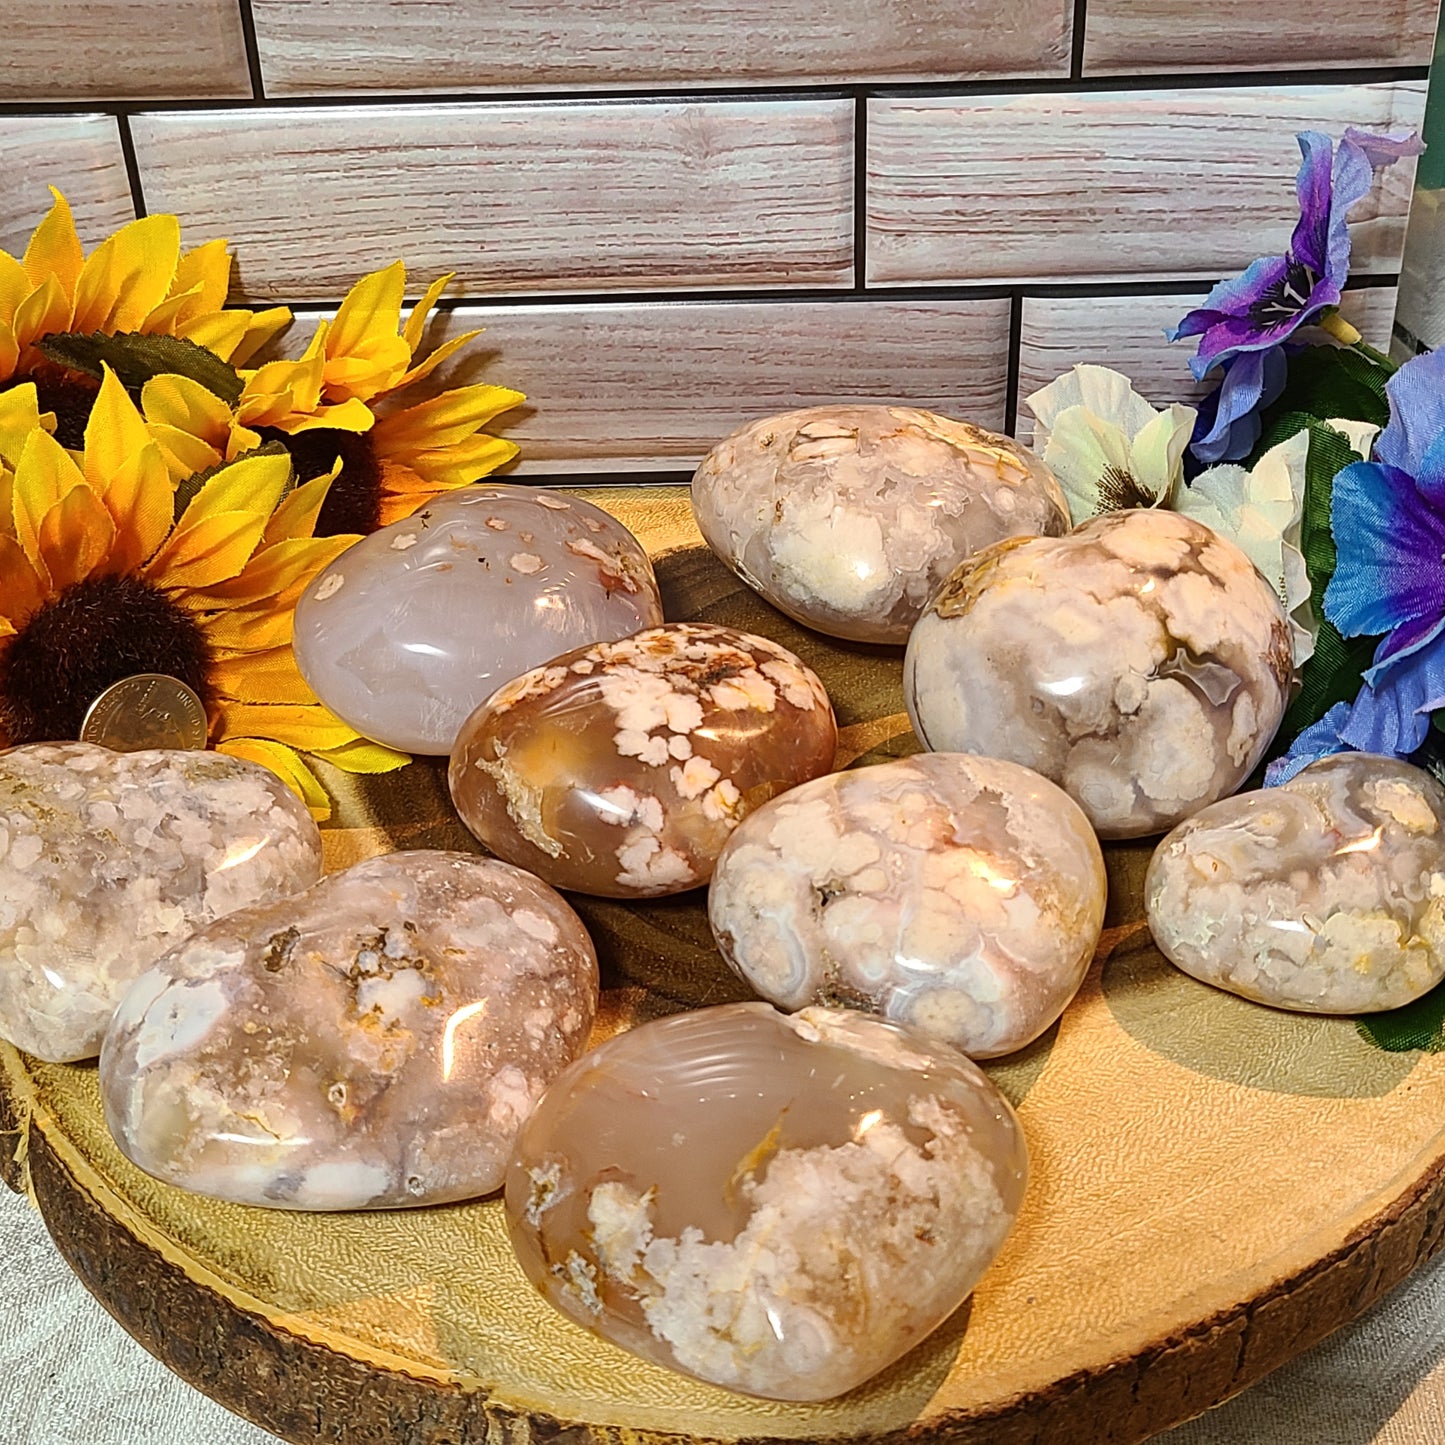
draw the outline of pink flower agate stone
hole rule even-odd
[[[405,752],[449,754],[462,721],[499,685],[561,652],[597,641],[617,639],[662,621],[662,608],[651,565],[642,547],[620,522],[586,501],[539,488],[488,484],[461,489],[362,540],[321,571],[303,593],[295,612],[294,651],[300,671],[319,699],[368,738]]]
[[[101,1081],[106,1120],[123,1153],[141,1169],[171,1184],[238,1203],[299,1210],[373,1209],[439,1203],[482,1195],[500,1186],[516,1133],[546,1086],[585,1046],[597,1007],[596,956],[581,921],[551,888],[508,864],[467,854],[416,851],[376,858],[329,877],[298,896],[238,911],[172,950],[132,986],[115,1015],[102,1052]]]
[[[913,407],[878,405],[830,405],[793,411],[747,424],[718,443],[701,462],[692,482],[692,505],[699,528],[711,548],[741,579],[791,618],[827,634],[858,641],[903,644],[930,597],[957,564],[984,547],[1011,536],[1062,534],[1069,526],[1068,508],[1056,479],[1043,462],[1011,438]]]
[[[450,770],[451,795],[465,824],[490,850],[561,888],[611,897],[647,897],[673,893],[705,883],[730,832],[751,810],[779,793],[829,770],[838,739],[832,706],[820,680],[787,650],[764,638],[719,626],[680,622],[566,654],[504,686],[467,720],[459,735]]]
[[[551,1086],[520,1134],[504,1197],[513,1246],[527,1275],[553,1305],[583,1327],[656,1363],[743,1393],[783,1400],[824,1400],[850,1390],[886,1367],[939,1326],[966,1298],[1001,1247],[1020,1207],[1028,1168],[1024,1140],[1010,1106],[975,1066],[952,1050],[882,1020],[840,1010],[810,1009],[789,1017],[764,1004],[744,1002],[643,1023],[585,1056]]]
[[[875,1011],[979,1058],[1003,1055],[1027,1045],[1056,1020],[1082,984],[1102,929],[1107,889],[1102,852],[1082,810],[1058,787],[1018,764],[962,754],[927,754],[830,775],[793,790],[753,814],[734,832],[719,861],[709,895],[710,923],[725,960],[761,995],[787,1009],[830,1003]]]

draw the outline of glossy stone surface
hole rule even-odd
[[[1150,928],[1162,952],[1185,973],[1260,1003],[1312,1013],[1349,1014],[1397,1008],[1411,1002],[1445,978],[1445,790],[1432,776],[1403,762],[1365,754],[1342,754],[1311,764],[1284,785],[1217,802],[1174,829],[1157,848],[1145,882]]]
[[[507,1180],[506,1207],[513,1245],[528,1276],[557,1308],[587,1329],[661,1364],[744,1393],[789,1400],[821,1400],[843,1393],[885,1368],[945,1320],[964,1300],[998,1251],[1020,1207],[1027,1167],[1023,1137],[1009,1105],[976,1067],[956,1053],[882,1021],[840,1010],[811,1009],[790,1017],[757,1003],[717,1007],[646,1023],[590,1052],[555,1082],[523,1129]]]
[[[700,531],[718,556],[760,594],[795,620],[834,636],[870,642],[903,643],[931,595],[960,561],[997,540],[1022,535],[1058,535],[1069,527],[1067,506],[1054,476],[1038,458],[1010,438],[921,410],[898,406],[835,405],[798,410],[749,424],[718,443],[701,463],[692,482],[693,507]]]
[[[464,822],[489,849],[560,887],[603,896],[646,897],[674,893],[705,883],[731,830],[754,808],[783,791],[829,770],[835,757],[837,731],[831,704],[819,679],[794,656],[768,639],[718,626],[682,622],[568,653],[504,686],[463,725],[449,770],[452,797]]]
[[[549,658],[579,646],[619,638],[663,620],[652,568],[641,545],[618,521],[590,503],[540,488],[489,484],[467,487],[363,539],[315,577],[296,606],[294,647],[299,669],[320,700],[364,735],[409,753],[448,754],[463,721],[496,687]]]
[[[1101,837],[1121,838],[1160,832],[1239,787],[1260,761],[1282,718],[1291,674],[1291,640],[1282,604],[1239,549],[1193,519],[1165,510],[1134,510],[1094,518],[1065,537],[1004,543],[961,566],[931,604],[910,639],[905,661],[904,698],[916,731],[929,749],[980,753],[1021,763],[1058,783],[1078,801]]]
[[[980,1058],[1012,1052],[1042,1034],[1073,998],[1093,956],[1104,917],[1106,881],[1100,848],[1079,806],[1041,776],[1009,762],[957,754],[926,754],[819,778],[762,808],[739,826],[721,855],[709,895],[709,918],[724,959],[762,996],[787,1009],[830,1003],[871,1010]]]
[[[41,1058],[59,1063],[95,1057],[116,1005],[130,983],[176,942],[237,908],[309,887],[321,873],[321,837],[304,804],[272,773],[250,762],[203,750],[148,750],[125,753],[79,742],[28,745],[0,753],[0,1037]]]
[[[151,1175],[194,1191],[246,1204],[302,1210],[338,1210],[424,1205],[478,1196],[499,1187],[516,1134],[547,1084],[584,1048],[595,1013],[599,986],[595,954],[581,922],[553,889],[505,863],[466,854],[416,851],[376,858],[329,877],[303,895],[235,913],[169,953],[135,983],[116,1014],[102,1054],[101,1078],[106,1120],[125,1155]]]

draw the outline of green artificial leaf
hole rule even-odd
[[[39,340],[36,347],[51,361],[101,380],[104,366],[108,364],[128,391],[137,392],[152,377],[163,374],[179,375],[195,381],[233,408],[239,402],[244,384],[238,372],[212,352],[188,340],[171,336],[134,333],[103,334],[56,333]]]
[[[186,509],[205,484],[216,475],[246,458],[264,455],[287,455],[287,450],[283,444],[277,441],[271,441],[184,478],[176,488],[173,511],[174,519],[178,521]],[[291,477],[283,494],[283,498],[296,488],[294,465]]]
[[[1385,388],[1391,373],[1355,349],[1326,346],[1309,346],[1288,358],[1286,384],[1279,398],[1261,412],[1262,436],[1245,465],[1252,467],[1269,447],[1304,429],[1296,419],[1306,417],[1321,421],[1333,418],[1345,418],[1370,422],[1383,427],[1390,417]]]
[[[1445,1052],[1445,983],[1407,1005],[1397,1009],[1356,1018],[1356,1028],[1367,1041],[1388,1052],[1406,1052],[1416,1050],[1431,1052]]]

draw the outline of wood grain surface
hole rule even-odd
[[[1426,90],[1421,82],[1355,86],[1242,87],[963,97],[878,98],[870,101],[867,140],[867,277],[878,285],[1028,278],[1216,277],[1242,267],[1259,254],[1282,251],[1297,216],[1293,187],[1300,157],[1293,135],[1311,127],[1337,133],[1347,124],[1378,129],[1418,128]],[[1358,275],[1398,270],[1414,167],[1406,161],[1382,173],[1374,190],[1352,213],[1352,270]]]
[[[1382,0],[1366,8],[1353,0],[1317,0],[1306,11],[1297,5],[1268,5],[1248,0],[1089,0],[1083,50],[1084,75],[1186,71],[1278,71],[1293,67],[1341,67],[1428,65],[1433,51],[1438,0]]]
[[[1100,948],[1081,990],[1055,1029],[1020,1054],[985,1065],[1017,1110],[1031,1149],[1031,1183],[1015,1229],[964,1311],[871,1383],[838,1400],[807,1406],[746,1398],[678,1376],[589,1335],[546,1306],[511,1257],[498,1198],[423,1210],[321,1215],[244,1208],[194,1196],[144,1176],[119,1156],[102,1120],[95,1067],[40,1064],[0,1045],[0,1167],[13,1186],[31,1189],[63,1254],[117,1317],[183,1376],[255,1421],[303,1445],[772,1445],[780,1441],[922,1445],[1131,1445],[1240,1391],[1363,1310],[1439,1248],[1445,1235],[1445,1055],[1382,1052],[1345,1019],[1279,1013],[1207,987],[1171,968],[1153,947],[1140,911],[1148,841],[1109,847],[1110,907]],[[896,650],[857,648],[804,631],[749,594],[696,539],[683,488],[589,490],[645,541],[654,557],[667,612],[766,632],[803,657],[827,683],[841,722],[842,765],[911,751]],[[602,960],[604,996],[598,1038],[646,1018],[744,994],[713,948],[700,895],[635,904],[577,898]],[[470,846],[446,802],[444,761],[349,785],[324,839],[330,869],[396,847]]]
[[[884,299],[853,302],[709,302],[458,308],[438,315],[427,338],[432,345],[461,330],[486,329],[468,352],[417,390],[488,380],[522,390],[529,401],[490,427],[520,444],[523,456],[511,474],[524,476],[692,468],[715,442],[746,420],[798,407],[844,400],[879,402],[904,400],[997,429],[1003,425],[1008,361],[1009,304],[1007,300],[891,301]],[[298,352],[313,330],[307,318],[294,327],[286,349]]]
[[[322,0],[251,0],[267,92],[277,96],[369,91],[416,91],[643,86],[945,80],[1068,75],[1073,0],[971,0],[943,7],[924,0],[652,0],[561,0],[543,7],[526,0]]]
[[[240,292],[248,299],[337,299],[360,273],[403,255],[416,273],[458,272],[453,293],[847,285],[852,275],[852,104],[844,99],[742,101],[452,104],[142,113],[131,121],[149,209],[180,214],[192,241],[228,235],[240,250]]]
[[[0,165],[5,180],[0,187],[0,248],[21,255],[31,232],[52,204],[48,186],[62,187],[71,205],[79,234],[91,246],[135,216],[115,118],[104,114],[42,115],[38,116],[0,116]],[[5,44],[0,30],[0,49]]]
[[[1130,377],[1139,393],[1158,407],[1177,401],[1193,404],[1218,384],[1218,372],[1201,383],[1195,382],[1187,364],[1198,343],[1187,339],[1171,345],[1163,332],[1204,299],[1204,290],[1157,295],[1060,298],[1025,296],[1022,305],[1018,367],[1018,412],[1016,436],[1027,444],[1033,439],[1034,419],[1026,404],[1027,397],[1079,362],[1110,366]],[[1396,287],[1367,287],[1346,292],[1341,311],[1374,347],[1388,349],[1397,293]]]
[[[238,0],[31,0],[12,0],[0,8],[0,100],[103,100],[149,98],[233,98],[252,95]]]

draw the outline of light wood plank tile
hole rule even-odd
[[[1299,159],[1294,133],[1310,128],[1339,133],[1347,124],[1376,129],[1419,127],[1426,93],[1423,82],[1358,86],[1239,87],[950,98],[894,98],[869,101],[867,270],[869,282],[886,285],[975,279],[1213,277],[1240,269],[1259,254],[1283,251],[1297,216],[1293,182]],[[1415,165],[1405,161],[1382,173],[1373,193],[1354,211],[1354,270],[1359,274],[1397,271]]]
[[[522,447],[519,476],[690,469],[717,440],[749,418],[837,400],[908,402],[999,429],[1004,421],[1010,304],[1003,299],[950,301],[600,303],[566,306],[461,307],[436,315],[426,344],[481,326],[486,331],[428,390],[479,381],[508,385],[526,393],[529,401],[494,425]],[[281,343],[280,354],[298,355],[315,328],[307,314]]]
[[[374,0],[252,0],[267,93],[278,96],[383,90],[393,92],[497,88],[513,90],[689,84],[764,84],[981,79],[993,76],[1064,76],[1069,71],[1073,0],[1013,0],[1009,3],[940,5],[925,0],[633,0],[624,7],[611,0],[557,0],[543,7],[530,0]]]
[[[235,98],[252,95],[238,0],[45,0],[45,4],[23,0],[0,7],[4,27],[0,47],[0,100],[19,100]]]
[[[1034,419],[1024,400],[1078,362],[1108,366],[1129,376],[1140,393],[1157,407],[1178,401],[1193,405],[1217,385],[1218,373],[1200,384],[1194,381],[1187,364],[1198,343],[1187,338],[1171,345],[1163,332],[1204,299],[1202,290],[1162,295],[1079,298],[1027,297],[1023,298],[1020,334],[1017,436],[1027,442],[1033,438]],[[1341,310],[1371,345],[1383,350],[1388,347],[1397,293],[1395,287],[1370,287],[1347,291]]]
[[[135,216],[115,118],[101,115],[0,116],[0,167],[6,180],[0,190],[0,247],[17,255],[52,204],[48,186],[60,187],[70,203],[81,239],[91,246]]]
[[[196,239],[223,234],[236,242],[246,296],[290,301],[339,297],[358,274],[402,255],[416,276],[456,270],[461,294],[850,284],[852,268],[852,106],[846,99],[741,101],[460,104],[154,113],[134,116],[132,128],[150,207],[179,213]]]
[[[1084,75],[1155,73],[1162,71],[1281,70],[1291,67],[1349,67],[1430,64],[1434,43],[1439,0],[1383,0],[1364,6],[1356,0],[1316,0],[1306,16],[1298,6],[1261,4],[1255,0],[1090,0],[1085,31]]]

